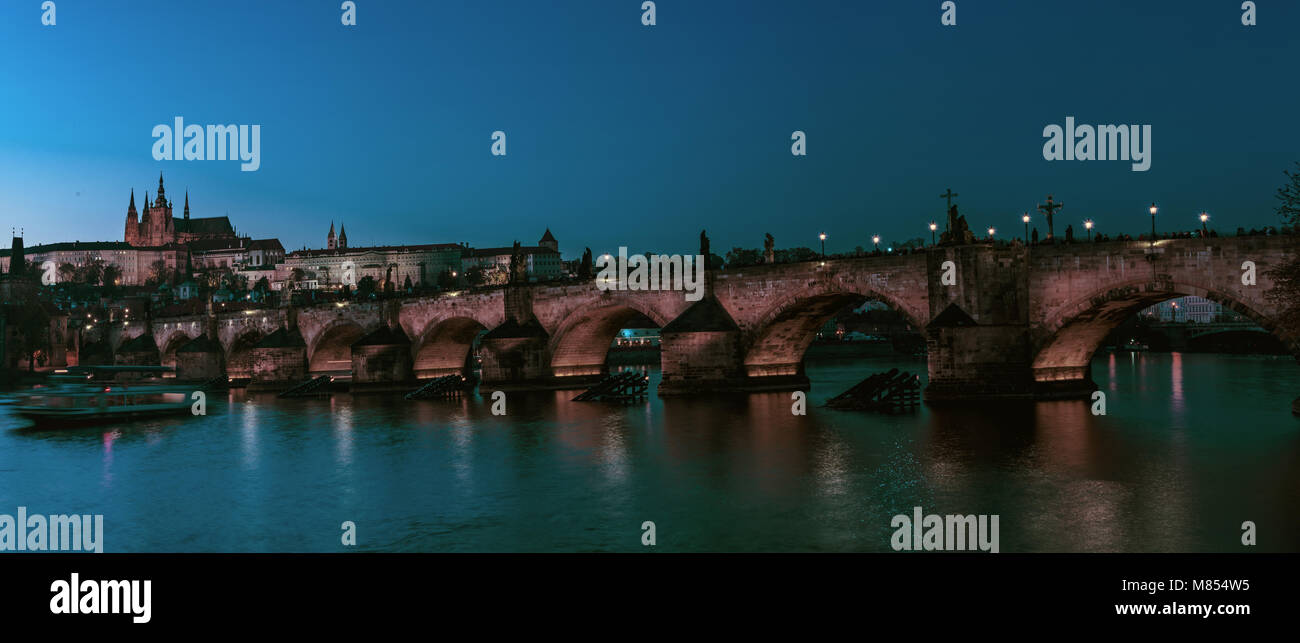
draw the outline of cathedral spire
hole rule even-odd
[[[160,171],[159,185],[154,207],[165,209],[169,206],[165,196],[165,191],[163,183],[163,176]]]
[[[340,233],[338,239],[338,246],[341,248],[347,248],[347,240],[345,228],[344,224],[340,223]]]
[[[137,212],[135,202],[133,188],[132,188],[130,197],[130,201],[128,209],[128,214],[134,214]]]
[[[185,193],[184,215],[184,219],[190,219],[190,210],[188,198],[188,189]]]

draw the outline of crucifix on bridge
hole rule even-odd
[[[940,194],[940,198],[945,198],[947,202],[947,208],[946,212],[950,212],[952,208],[952,198],[959,196],[958,194],[951,191],[951,188],[947,188],[945,194],[941,195]],[[950,229],[950,226],[946,225],[946,230]]]
[[[1048,229],[1046,237],[1047,241],[1053,239],[1053,216],[1056,211],[1063,207],[1063,203],[1058,203],[1053,201],[1053,196],[1049,194],[1047,198],[1046,204],[1041,204],[1036,207],[1046,215]]]

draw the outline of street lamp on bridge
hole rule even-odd
[[[1154,202],[1150,205],[1149,209],[1152,224],[1151,231],[1151,245],[1153,248],[1156,235],[1155,218],[1158,211],[1156,204]]]
[[[929,223],[929,228],[932,234],[932,246],[937,245],[935,238],[937,228],[937,224],[933,221]]]
[[[996,231],[994,227],[990,226],[987,230],[989,236],[989,240],[993,242],[993,238]]]
[[[822,258],[824,261],[826,257],[825,252],[825,242],[827,235],[823,232],[819,234],[819,238],[821,243],[821,250]]]
[[[872,239],[875,249],[876,253],[880,249],[878,248],[880,239],[879,235],[873,235]]]
[[[1027,246],[1030,240],[1029,233],[1029,227],[1030,217],[1026,211],[1022,216],[1022,220],[1024,224],[1025,232],[1025,242]]]
[[[1207,223],[1209,217],[1208,213],[1203,211],[1199,216],[1200,220],[1202,224],[1202,234],[1203,238],[1208,238],[1208,234]]]
[[[1091,233],[1094,225],[1093,221],[1089,219],[1084,221],[1084,226],[1087,230],[1088,240],[1091,241]]]

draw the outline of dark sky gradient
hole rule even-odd
[[[878,232],[889,241],[928,235],[926,224],[944,213],[939,193],[951,186],[973,228],[999,227],[999,237],[1023,234],[1018,214],[1053,194],[1066,204],[1058,229],[1091,217],[1103,232],[1147,230],[1147,204],[1160,203],[1162,227],[1193,228],[1197,211],[1208,210],[1220,229],[1277,224],[1273,194],[1300,155],[1299,1],[1259,0],[1259,25],[1243,27],[1238,0],[958,0],[957,27],[940,26],[940,0],[848,1],[660,0],[657,27],[640,25],[640,0],[430,1],[358,0],[358,27],[342,27],[338,2],[58,0],[58,26],[40,26],[39,2],[5,2],[0,10],[0,183],[5,224],[26,227],[27,244],[72,240],[120,240],[129,188],[154,193],[160,169],[178,206],[188,187],[195,217],[229,214],[242,233],[280,238],[287,248],[322,245],[330,221],[344,221],[353,245],[467,241],[479,247],[535,242],[549,225],[568,258],[592,250],[689,251],[706,227],[719,254],[734,246],[761,247],[764,231],[775,235],[778,247],[815,246],[818,231],[828,232],[828,251],[850,250]],[[1069,115],[1084,123],[1140,123],[1153,125],[1153,169],[1134,173],[1127,162],[1047,162],[1042,159],[1042,128]],[[262,169],[241,173],[236,162],[158,162],[151,157],[152,127],[181,115],[190,123],[261,124]],[[808,157],[790,156],[791,131],[808,132]],[[490,156],[491,131],[508,134],[508,157]]]

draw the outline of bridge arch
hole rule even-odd
[[[1246,317],[1277,337],[1294,353],[1300,356],[1300,338],[1283,336],[1278,333],[1270,311],[1263,311],[1223,292],[1212,291],[1197,285],[1174,281],[1152,282],[1134,281],[1098,291],[1060,308],[1038,328],[1033,331],[1034,354],[1032,365],[1034,381],[1040,385],[1058,382],[1091,380],[1091,360],[1109,333],[1142,309],[1182,296],[1196,296],[1214,301]]]
[[[413,369],[417,378],[423,379],[455,374],[467,375],[467,364],[473,344],[479,333],[488,330],[485,325],[476,319],[464,316],[452,316],[430,321],[418,335],[412,347]]]
[[[671,321],[653,306],[645,306],[626,301],[577,310],[569,314],[558,327],[548,345],[551,373],[554,377],[559,377],[603,374],[610,346],[618,332],[632,322],[646,320],[661,328]]]
[[[858,291],[852,290],[824,289],[819,291],[788,296],[779,300],[766,311],[742,340],[743,360],[746,375],[752,377],[798,375],[802,373],[803,357],[819,330],[839,311],[849,306],[872,300],[881,302],[902,316],[912,330],[920,333],[927,324],[899,302],[879,292],[865,289]]]
[[[340,319],[331,323],[313,337],[308,346],[309,373],[317,374],[352,370],[352,356],[351,345],[364,336],[365,330],[360,324],[346,319]]]

